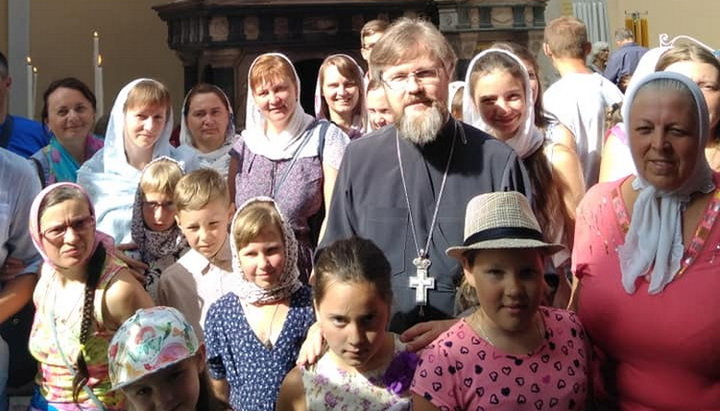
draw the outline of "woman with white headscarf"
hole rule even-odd
[[[318,72],[318,76],[314,98],[314,110],[317,118],[330,120],[349,136],[351,140],[362,136],[366,128],[366,119],[364,83],[364,72],[353,58],[345,54],[334,54],[326,58],[321,65]]]
[[[609,409],[716,409],[720,403],[720,324],[719,274],[720,225],[717,220],[720,209],[719,175],[711,170],[703,151],[710,134],[708,110],[702,92],[690,78],[672,72],[657,72],[644,77],[627,90],[623,111],[631,153],[637,172],[618,181],[596,184],[579,205],[573,259],[576,288],[573,300],[585,328],[594,343],[601,374],[598,396],[608,402]]]
[[[466,77],[466,87],[464,91],[463,114],[464,121],[492,135],[510,145],[522,159],[527,170],[532,189],[532,205],[546,239],[565,245],[567,249],[552,256],[552,271],[561,275],[557,276],[563,292],[558,294],[561,300],[556,302],[557,307],[566,305],[569,297],[569,284],[564,275],[569,270],[569,260],[574,228],[574,204],[566,182],[569,177],[582,175],[579,161],[573,151],[561,145],[550,143],[535,124],[534,107],[534,96],[527,69],[519,58],[506,50],[490,49],[477,55],[470,63]],[[548,159],[563,163],[564,167],[560,167]],[[567,164],[575,167],[573,171]]]
[[[205,83],[200,83],[193,87],[186,96],[183,106],[180,133],[180,145],[178,149],[181,153],[190,155],[194,154],[198,156],[199,166],[213,168],[219,172],[223,177],[227,178],[230,157],[229,152],[236,137],[233,111],[227,96],[219,87]]]
[[[125,85],[118,95],[110,113],[104,148],[99,151],[77,171],[77,181],[88,193],[95,208],[98,229],[110,235],[119,244],[131,243],[131,229],[132,210],[141,172],[146,165],[159,156],[167,156],[184,163],[185,170],[190,171],[196,168],[197,160],[194,155],[181,153],[171,146],[169,141],[173,126],[173,118],[169,91],[162,83],[151,79],[137,79]]]
[[[247,99],[246,128],[233,146],[228,177],[230,193],[236,204],[241,204],[253,197],[264,196],[273,198],[295,232],[299,248],[298,264],[302,279],[307,281],[312,265],[312,255],[324,216],[323,211],[328,208],[341,160],[349,139],[341,129],[325,120],[317,120],[305,113],[299,103],[300,81],[292,64],[286,56],[276,53],[267,53],[256,58],[249,70]]]
[[[449,84],[448,89],[448,109],[452,116],[458,120],[463,122],[463,94],[465,86],[465,81],[454,81]]]
[[[706,157],[712,169],[720,172],[720,62],[708,49],[696,44],[684,44],[679,46],[653,48],[644,54],[630,82],[629,87],[646,75],[655,71],[670,71],[679,73],[689,77],[699,86],[706,100],[710,122],[710,137],[705,148]],[[622,123],[617,123],[608,135],[604,146],[600,174],[600,181],[610,181],[635,173],[628,146],[627,133]]]

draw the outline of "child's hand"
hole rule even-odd
[[[296,364],[301,367],[303,367],[314,364],[319,359],[323,352],[323,347],[324,339],[318,323],[316,321],[308,330],[306,338],[301,347]]]
[[[455,319],[443,320],[431,321],[419,323],[413,326],[400,335],[400,340],[404,343],[406,343],[406,349],[409,351],[417,351],[424,348],[436,338],[455,324],[459,320]]]

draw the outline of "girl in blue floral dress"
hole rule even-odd
[[[250,200],[238,208],[232,223],[230,240],[234,275],[240,276],[239,286],[219,299],[210,306],[204,329],[210,377],[216,395],[222,400],[227,401],[233,410],[275,410],[274,401],[284,377],[293,368],[308,328],[315,322],[309,286],[300,283],[297,263],[298,247],[292,230],[280,212],[276,203],[268,197],[258,197]]]

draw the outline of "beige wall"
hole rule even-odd
[[[671,38],[681,34],[692,36],[716,49],[720,49],[720,38],[717,34],[718,20],[720,16],[720,1],[714,0],[606,0],[607,4],[608,17],[611,34],[617,27],[624,27],[625,11],[643,13],[647,11],[647,15],[649,27],[649,43],[651,47],[659,46],[658,37],[660,33],[668,33]]]
[[[93,88],[92,51],[92,31],[98,31],[100,35],[100,50],[103,58],[104,96],[105,111],[109,113],[115,96],[124,84],[137,77],[150,77],[161,81],[168,86],[172,94],[176,116],[183,97],[183,72],[181,62],[167,46],[167,27],[151,6],[170,1],[123,0],[28,0],[30,4],[30,52],[34,63],[38,68],[38,102],[36,106],[36,118],[38,118],[42,105],[41,99],[42,93],[51,81],[66,76],[75,76]],[[7,1],[2,1],[0,7],[1,26],[7,27]],[[7,51],[7,30],[0,32],[0,50]]]
[[[8,0],[3,0],[5,1],[0,1],[0,27],[3,27],[0,30],[0,49],[7,57],[8,45],[8,20],[7,16],[8,10]]]

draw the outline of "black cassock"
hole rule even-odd
[[[337,240],[355,235],[372,240],[383,250],[391,265],[394,297],[390,329],[399,333],[419,322],[450,318],[454,315],[455,295],[462,276],[462,268],[458,261],[444,254],[447,247],[462,244],[465,211],[468,201],[476,195],[493,191],[530,191],[526,172],[517,155],[510,147],[479,130],[451,118],[443,128],[434,142],[421,147],[400,138],[400,152],[419,248],[425,247],[453,138],[456,142],[446,184],[429,250],[429,275],[435,279],[435,288],[428,291],[427,304],[421,308],[416,302],[416,289],[409,286],[409,278],[416,275],[416,268],[413,262],[417,254],[400,172],[396,146],[396,127],[389,126],[351,142],[347,147],[339,172],[328,216],[326,231],[319,247],[326,246]]]

